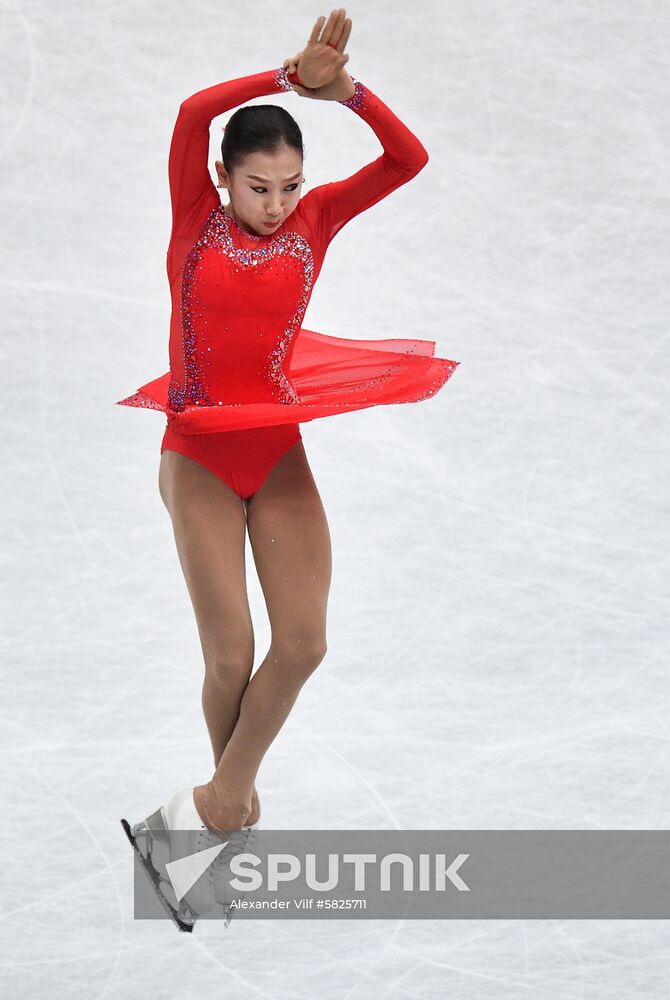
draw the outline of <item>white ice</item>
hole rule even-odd
[[[349,70],[381,97],[424,142],[431,160],[417,178],[347,225],[332,244],[304,322],[310,329],[351,337],[418,336],[438,341],[438,354],[462,363],[437,397],[415,405],[382,407],[302,425],[305,446],[329,517],[334,553],[327,657],[310,679],[262,766],[258,782],[265,828],[660,829],[668,826],[668,435],[670,183],[670,16],[663,0],[402,2],[353,4]],[[301,48],[321,8],[303,0],[247,3],[8,0],[2,10],[2,413],[5,607],[1,732],[4,801],[1,995],[7,997],[310,1000],[604,1000],[666,997],[670,928],[660,920],[248,920],[203,922],[193,935],[179,935],[170,922],[133,920],[132,854],[118,818],[142,819],[176,791],[211,777],[211,752],[201,708],[202,653],[169,522],[156,487],[163,414],[113,404],[167,369],[169,299],[164,260],[170,228],[166,155],[179,103],[214,82],[276,67]],[[349,175],[381,153],[366,123],[344,107],[283,94],[271,97],[294,113],[306,136],[305,188]],[[249,552],[248,579],[260,663],[270,638],[264,604]],[[224,115],[211,126],[211,168],[217,155]]]

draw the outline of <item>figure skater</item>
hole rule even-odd
[[[211,780],[180,792],[133,830],[122,820],[134,848],[141,832],[155,845],[171,830],[194,830],[193,850],[207,842],[209,833],[238,831],[237,846],[258,827],[261,809],[255,782],[263,758],[286,720],[304,684],[326,655],[326,617],[331,575],[331,543],[326,515],[302,442],[299,423],[371,406],[427,400],[445,384],[459,362],[434,357],[435,341],[416,339],[363,340],[332,337],[300,326],[330,241],[345,223],[414,177],[429,160],[424,146],[377,96],[344,68],[352,23],[342,8],[316,20],[305,49],[272,69],[203,89],[180,104],[167,163],[173,218],[166,266],[171,289],[170,371],[119,403],[162,410],[169,418],[161,446],[159,491],[170,516],[180,561],[194,610],[205,666],[202,703],[215,760]],[[314,187],[303,197],[303,145],[300,127],[286,109],[273,103],[239,108],[226,124],[217,169],[218,187],[227,190],[228,202],[222,205],[207,168],[210,123],[215,116],[258,96],[293,91],[304,98],[341,103],[370,125],[383,145],[383,154],[348,178]],[[271,647],[252,678],[254,635],[246,589],[245,562],[247,531],[271,626]],[[203,880],[168,911],[186,931],[203,903]],[[402,229],[391,226],[395,238],[402,241]]]

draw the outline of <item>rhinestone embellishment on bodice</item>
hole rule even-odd
[[[187,404],[204,406],[231,405],[263,399],[296,404],[300,399],[284,371],[284,362],[304,315],[312,287],[314,267],[311,247],[303,236],[293,231],[282,231],[267,237],[258,237],[253,247],[237,245],[246,235],[220,204],[206,219],[198,239],[184,259],[181,281],[181,308],[184,366],[184,385],[171,378],[168,393],[169,405],[176,411],[183,410]],[[252,365],[245,384],[244,363]],[[216,288],[221,283],[226,291],[217,298]],[[244,401],[234,397],[245,392]],[[229,380],[224,377],[227,370],[232,374]],[[236,234],[234,241],[231,229],[234,225]]]

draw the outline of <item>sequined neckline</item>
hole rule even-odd
[[[259,242],[265,241],[277,233],[278,229],[271,232],[266,235],[252,233],[242,228],[234,217],[226,212],[226,206],[221,206],[224,217],[228,220],[228,224],[233,224],[238,233],[252,240]]]

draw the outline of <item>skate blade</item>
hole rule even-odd
[[[175,925],[180,931],[191,933],[195,922],[195,917],[191,920],[184,919],[172,905],[162,892],[158,878],[148,858],[143,855],[136,840],[144,830],[140,824],[131,829],[130,825],[125,819],[121,819],[121,823],[126,834],[157,897]]]

